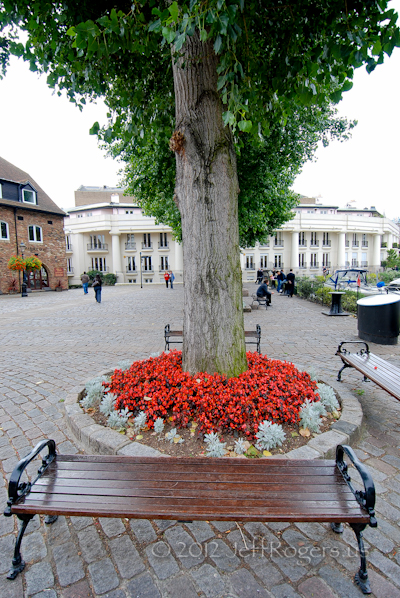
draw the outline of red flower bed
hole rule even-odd
[[[112,376],[110,383],[105,383],[107,391],[117,396],[116,410],[127,408],[135,415],[140,411],[147,412],[147,423],[150,429],[158,417],[171,417],[175,426],[184,427],[193,419],[198,423],[200,431],[204,433],[237,431],[241,434],[253,438],[258,429],[258,424],[267,419],[275,423],[298,424],[300,407],[305,400],[318,401],[320,397],[314,393],[317,387],[306,372],[300,372],[292,363],[269,359],[256,353],[247,353],[248,370],[236,378],[230,378],[217,374],[200,373],[193,376],[182,370],[181,351],[172,351],[158,357],[136,362],[126,371],[116,370]]]

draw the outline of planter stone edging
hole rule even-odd
[[[77,393],[71,393],[65,400],[63,407],[68,428],[89,454],[100,454],[134,456],[152,456],[169,457],[159,451],[138,442],[129,440],[126,436],[97,424],[90,416],[86,414],[77,402]],[[280,456],[281,458],[298,459],[334,459],[337,444],[352,444],[360,437],[363,423],[363,413],[359,400],[337,382],[323,382],[333,388],[339,396],[342,410],[340,419],[332,425],[330,430],[311,439],[308,444]],[[110,368],[102,372],[99,376],[109,374]]]

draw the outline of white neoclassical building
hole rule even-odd
[[[301,202],[294,210],[294,218],[285,224],[263,245],[258,244],[253,248],[244,248],[241,253],[242,270],[244,274],[244,281],[255,281],[257,268],[267,269],[278,268],[287,272],[291,267],[296,275],[321,274],[324,267],[332,271],[338,268],[350,266],[365,268],[374,273],[381,269],[381,262],[386,258],[388,249],[399,247],[399,224],[381,216],[374,207],[359,209],[348,206],[344,208],[320,203],[317,199],[302,197]]]
[[[69,210],[65,222],[67,269],[70,284],[79,284],[81,273],[93,269],[116,274],[118,284],[164,283],[164,272],[172,269],[178,283],[183,281],[183,262],[182,245],[173,240],[172,231],[168,226],[157,225],[154,218],[144,216],[140,207],[136,206],[133,197],[123,196],[123,189],[106,187],[80,187],[75,193],[75,207]],[[331,271],[344,266],[366,267],[371,273],[381,269],[381,262],[386,258],[388,249],[400,247],[399,225],[380,215],[374,207],[360,209],[321,204],[317,199],[301,197],[301,202],[294,210],[294,218],[285,224],[263,245],[241,249],[241,262],[244,282],[255,281],[257,269],[269,270],[282,267],[286,273],[291,267],[296,275],[321,274],[324,266]]]
[[[165,271],[173,270],[177,284],[182,281],[182,246],[174,241],[170,227],[155,224],[155,218],[144,216],[141,209],[135,205],[133,197],[123,196],[123,189],[106,187],[81,187],[75,193],[75,207],[67,211],[68,215],[65,219],[65,226],[67,257],[67,270],[70,284],[79,284],[81,273],[94,269],[104,273],[114,273],[117,277],[117,284],[143,284],[163,282]]]

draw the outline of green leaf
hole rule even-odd
[[[250,132],[252,128],[252,121],[250,120],[242,120],[238,122],[238,126],[241,131],[246,132]]]
[[[162,29],[162,33],[163,37],[167,40],[168,43],[172,43],[174,41],[176,34],[174,30],[172,28],[168,27],[163,27]]]
[[[184,43],[186,38],[186,34],[184,33],[183,33],[179,35],[175,43],[175,50],[178,51],[181,49]]]
[[[348,80],[346,80],[342,87],[342,91],[345,92],[351,90],[353,86],[353,82]]]
[[[90,135],[97,135],[100,129],[100,126],[98,122],[96,121],[92,126],[89,132]]]
[[[178,5],[176,1],[174,1],[171,6],[168,7],[169,13],[170,11],[171,19],[175,22],[179,21],[178,20],[179,13],[179,9]]]
[[[207,31],[205,29],[201,29],[200,32],[200,38],[202,42],[205,42],[207,40],[208,36]]]
[[[227,111],[222,114],[223,121],[225,126],[229,125],[233,125],[235,122],[235,118],[234,114],[230,111]]]
[[[156,19],[158,20],[152,22],[149,26],[148,30],[151,32],[156,31],[154,32],[159,32],[162,28],[160,19]]]
[[[76,35],[76,31],[74,26],[72,26],[67,30],[66,34],[71,37],[75,37]]]
[[[217,35],[217,36],[214,43],[214,49],[216,54],[218,54],[222,46],[222,39],[220,35]]]

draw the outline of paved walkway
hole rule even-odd
[[[0,517],[0,595],[9,598],[88,598],[100,596],[110,598],[285,598],[358,598],[362,595],[351,579],[359,566],[354,535],[349,527],[340,538],[321,524],[247,524],[239,528],[235,523],[204,522],[189,524],[154,521],[78,518],[61,518],[51,526],[40,525],[38,516],[30,523],[22,551],[28,567],[15,581],[5,580],[12,555],[16,526],[13,518]],[[143,289],[136,287],[103,288],[103,303],[95,303],[93,295],[84,296],[81,290],[58,293],[30,294],[28,298],[0,296],[0,460],[2,472],[0,479],[1,505],[6,503],[6,480],[16,463],[43,437],[54,438],[62,452],[78,452],[79,448],[73,438],[68,436],[62,414],[62,403],[67,394],[80,391],[88,379],[123,360],[144,358],[163,349],[163,326],[181,327],[183,291],[179,286],[170,291],[161,286],[149,286]],[[344,375],[346,388],[359,395],[366,416],[366,424],[362,440],[357,444],[357,455],[368,465],[376,483],[378,495],[377,508],[379,528],[365,530],[373,595],[377,598],[400,598],[400,461],[400,404],[371,383],[364,384],[360,375],[347,370]],[[340,360],[333,355],[340,340],[357,339],[356,318],[327,318],[321,314],[321,307],[295,298],[287,298],[274,294],[272,307],[245,314],[246,329],[258,323],[262,326],[262,352],[273,358],[290,360],[299,365],[316,368],[327,381],[335,378]],[[374,351],[400,366],[400,347],[372,346]]]

